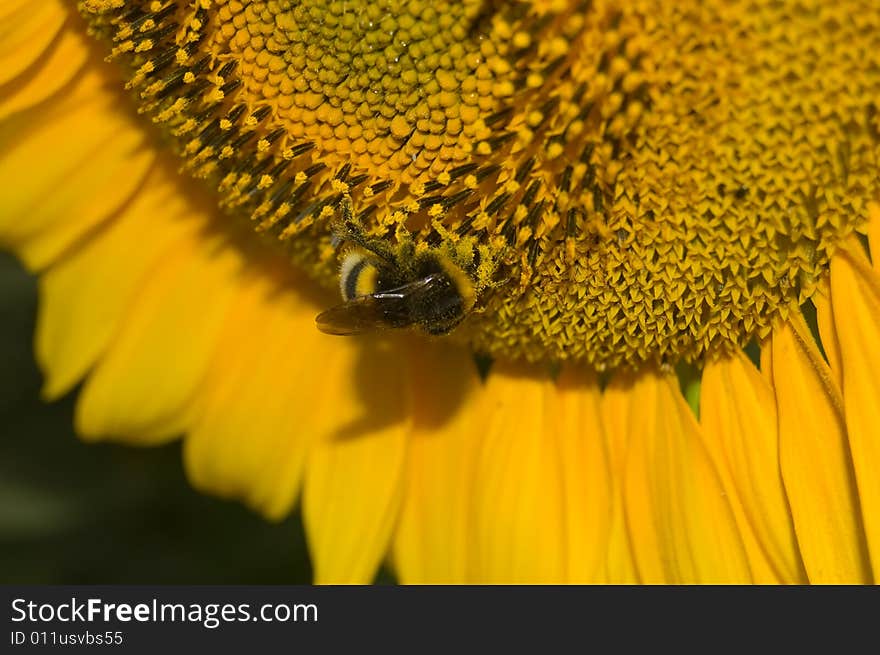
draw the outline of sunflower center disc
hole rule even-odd
[[[348,195],[369,234],[394,240],[405,227],[418,244],[472,239],[501,261],[475,311],[453,335],[496,357],[585,361],[602,368],[653,360],[693,359],[767,335],[771,322],[813,294],[835,248],[867,218],[867,203],[880,195],[880,11],[872,0],[778,2],[747,0],[636,1],[350,0],[81,0],[81,12],[127,66],[141,109],[172,136],[191,173],[216,185],[221,207],[250,219],[256,230],[287,247],[294,261],[333,287],[338,273],[330,237],[338,201]]]

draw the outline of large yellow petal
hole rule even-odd
[[[601,394],[596,376],[573,366],[564,370],[558,381],[551,418],[555,418],[554,430],[559,433],[564,485],[564,507],[567,541],[567,582],[581,584],[610,583],[620,581],[609,576],[608,563],[611,536],[614,488],[607,440],[602,422]]]
[[[0,6],[0,24],[10,19],[13,15],[21,10],[31,3],[37,2],[39,0],[5,0]],[[13,22],[3,29],[11,30],[15,28],[15,23]],[[59,2],[55,2],[55,4],[59,4]]]
[[[41,56],[61,29],[68,16],[69,9],[59,0],[29,0],[25,2],[18,0],[4,0],[5,6],[0,14],[0,85],[4,84],[18,76]]]
[[[69,90],[51,102],[27,112],[26,117],[13,117],[0,125],[0,243],[16,251],[30,269],[43,268],[77,239],[119,211],[142,183],[156,156],[142,128],[134,123],[120,96],[105,91],[103,74],[90,70]]]
[[[332,359],[327,362],[328,377],[317,382],[322,393],[311,397],[316,401],[312,411],[325,420],[307,463],[303,494],[304,520],[317,583],[366,583],[371,581],[387,549],[402,497],[407,438],[411,427],[409,416],[411,403],[401,367],[406,361],[399,349],[362,341],[352,344],[333,337],[321,336],[334,342],[324,349]]]
[[[771,386],[741,351],[707,364],[703,371],[700,404],[700,420],[704,434],[722,456],[730,472],[734,489],[731,499],[749,555],[750,564],[756,583],[802,583],[806,581],[799,553],[779,467],[776,404]]]
[[[403,503],[392,546],[392,558],[401,583],[462,583],[472,578],[468,565],[473,529],[470,519],[476,460],[486,423],[486,416],[478,410],[483,392],[474,362],[465,349],[441,345],[419,343],[412,348],[412,376],[410,380],[414,396],[413,430],[410,440]]]
[[[830,372],[838,388],[842,388],[843,380],[842,374],[843,358],[834,325],[834,312],[831,302],[830,286],[827,280],[823,280],[819,285],[817,292],[813,297],[812,301],[816,309],[816,317],[822,348],[829,365]]]
[[[190,203],[186,202],[175,174],[166,167],[155,170],[131,204],[103,230],[51,266],[39,279],[40,300],[35,341],[36,356],[45,376],[43,396],[52,400],[70,390],[93,365],[118,327],[122,316],[148,272],[162,265],[170,249],[186,240],[191,243],[197,229],[205,223],[205,216]]]
[[[869,244],[872,263],[875,270],[880,271],[880,203],[873,202],[868,204],[869,214],[869,219],[867,227],[867,235]]]
[[[821,357],[802,318],[795,317],[774,329],[770,349],[771,374],[778,408],[780,465],[800,550],[809,580],[815,583],[863,583],[872,581],[864,541],[864,534],[842,410],[842,399],[827,365]]]
[[[474,581],[478,583],[562,583],[566,581],[568,564],[565,504],[566,487],[564,476],[562,440],[553,411],[561,409],[556,401],[557,390],[551,379],[534,371],[496,365],[490,373],[480,410],[488,420],[479,456],[473,505],[475,531],[474,538]]]
[[[626,520],[641,580],[646,583],[746,583],[752,580],[745,550],[717,468],[705,447],[696,421],[680,392],[674,376],[645,371],[636,377],[630,394],[628,454],[624,480]]]
[[[610,473],[611,493],[610,504],[610,519],[606,568],[606,578],[609,583],[620,584],[635,584],[640,582],[629,534],[626,526],[623,496],[623,485],[629,437],[629,410],[632,376],[625,374],[618,374],[607,386],[601,396],[601,414],[606,442]]]
[[[61,31],[60,35],[49,47],[47,53],[36,62],[34,66],[27,74],[0,86],[0,122],[13,114],[30,108],[58,93],[64,86],[71,83],[76,74],[80,72],[89,57],[89,49],[85,41],[86,37],[82,32],[68,24]]]
[[[192,400],[199,389],[232,301],[238,291],[237,277],[241,264],[239,255],[231,248],[219,245],[218,239],[204,237],[193,243],[184,243],[169,253],[136,293],[104,355],[84,386],[77,405],[75,420],[78,432],[86,438],[120,438],[146,444],[164,441],[177,435],[188,427]]]
[[[314,325],[315,306],[290,292],[278,292],[279,281],[265,271],[259,271],[231,312],[196,404],[193,423],[185,440],[184,456],[189,477],[197,488],[224,496],[240,498],[272,519],[280,519],[290,511],[296,500],[306,458],[319,426],[326,423],[322,413],[334,414],[332,402],[338,402],[332,380],[347,377],[349,370],[332,365],[340,360],[329,352],[333,345],[320,337]]]
[[[875,576],[880,572],[880,276],[856,250],[835,254],[831,264],[831,284],[835,334],[841,351],[842,387],[847,430],[858,489],[867,542]]]

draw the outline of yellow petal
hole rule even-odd
[[[842,376],[843,360],[837,335],[834,326],[834,314],[830,297],[830,288],[827,280],[823,280],[818,287],[817,292],[811,300],[816,308],[816,317],[822,348],[829,365],[830,372],[838,388],[842,388],[843,380]]]
[[[544,583],[562,583],[566,581],[568,560],[565,523],[565,488],[562,446],[563,437],[558,430],[553,412],[560,409],[554,384],[547,376],[509,366],[495,365],[490,373],[480,409],[489,418],[479,456],[473,505],[474,519],[474,581],[478,583]]]
[[[869,220],[867,226],[867,234],[870,250],[870,254],[874,269],[880,271],[880,203],[872,202],[868,204],[869,214]]]
[[[880,570],[880,275],[854,250],[835,254],[831,264],[831,284],[835,334],[840,348],[842,367],[842,386],[846,424],[858,488],[868,547],[875,576]]]
[[[677,381],[673,376],[644,371],[637,376],[630,393],[629,418],[630,431],[624,484],[626,520],[641,579],[647,583],[745,583],[751,580],[746,553],[717,469],[703,443],[698,425],[680,393]]]
[[[568,583],[587,584],[619,582],[609,576],[608,563],[614,489],[612,481],[610,456],[602,422],[601,392],[595,376],[577,368],[571,367],[564,370],[557,383],[556,398],[552,415],[556,420],[554,428],[559,433],[564,485],[564,505],[567,541],[567,579]]]
[[[610,519],[606,568],[606,579],[610,584],[636,584],[640,582],[629,534],[626,525],[623,495],[623,483],[629,437],[629,407],[632,379],[630,375],[619,374],[608,384],[601,397],[601,413],[609,461],[611,490],[610,507]]]
[[[195,487],[223,496],[239,498],[272,519],[280,519],[290,511],[296,500],[306,459],[321,413],[334,412],[332,403],[337,402],[331,381],[348,375],[350,370],[331,366],[336,360],[314,327],[315,306],[291,293],[278,293],[276,280],[261,270],[233,308],[218,345],[194,410],[193,423],[185,440],[184,454],[187,471]]]
[[[67,24],[59,36],[50,46],[45,56],[39,59],[28,74],[4,86],[0,86],[0,122],[15,113],[32,107],[58,93],[64,86],[70,83],[89,58],[89,50],[85,41],[86,36],[80,31]]]
[[[410,439],[403,503],[392,546],[392,557],[400,582],[407,584],[454,584],[469,581],[468,558],[473,537],[469,520],[477,455],[486,423],[486,416],[478,410],[483,392],[474,362],[465,349],[449,346],[418,344],[412,350],[413,364],[410,382],[414,395],[413,431]]]
[[[202,381],[232,300],[238,290],[236,274],[240,266],[239,255],[230,249],[219,247],[214,239],[201,238],[197,244],[183,244],[167,255],[136,294],[120,323],[120,327],[93,373],[89,376],[78,401],[75,418],[78,432],[86,438],[119,438],[145,444],[164,441],[177,435],[187,427],[191,402]]]
[[[337,337],[323,337],[333,341],[324,351],[346,359],[340,362],[328,362],[329,377],[319,381],[323,393],[315,397],[318,402],[312,411],[327,420],[308,459],[303,494],[303,512],[316,583],[366,583],[371,581],[387,549],[402,496],[407,437],[411,426],[408,417],[411,402],[402,379],[405,359],[397,349],[385,348],[359,340],[356,351]],[[329,376],[347,370],[348,376]]]
[[[54,399],[69,391],[86,373],[106,347],[134,293],[148,272],[161,265],[168,251],[175,245],[192,238],[205,219],[198,209],[186,202],[175,172],[160,169],[154,172],[129,206],[111,224],[50,267],[39,279],[40,300],[35,341],[37,359],[45,375],[43,394],[46,399]]]
[[[779,467],[776,404],[771,386],[740,350],[734,355],[707,364],[702,375],[700,406],[703,433],[726,463],[732,478],[731,503],[741,528],[755,582],[763,584],[806,582]]]
[[[4,8],[0,14],[0,85],[5,84],[19,75],[45,51],[63,25],[68,15],[68,10],[60,0],[31,0],[27,2],[20,2],[16,0],[4,0],[4,4],[8,4],[8,8]]]
[[[4,23],[8,20],[15,14],[31,3],[37,2],[39,0],[5,0],[0,6],[0,23]],[[3,28],[7,30],[14,30],[17,23],[13,22]]]
[[[871,580],[864,545],[864,536],[841,406],[842,401],[826,363],[822,359],[802,318],[795,317],[774,330],[771,343],[772,378],[778,408],[780,465],[801,554],[809,580],[815,583],[863,583]]]
[[[69,91],[56,100],[26,113],[25,120],[8,120],[0,126],[0,198],[0,244],[13,248],[31,269],[42,268],[85,233],[109,218],[129,200],[144,178],[155,157],[142,129],[133,123],[120,98],[102,91],[103,76],[90,71]]]

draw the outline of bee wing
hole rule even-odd
[[[317,316],[316,323],[319,330],[330,335],[353,335],[380,329],[409,327],[412,323],[411,308],[412,301],[430,290],[439,283],[444,283],[442,278],[433,274],[426,277],[386,291],[356,297],[326,310]]]
[[[383,293],[357,297],[328,309],[317,316],[316,323],[319,331],[333,335],[354,335],[394,326],[402,327],[410,323],[405,301],[400,298],[389,298]]]

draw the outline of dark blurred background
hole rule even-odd
[[[33,359],[32,340],[36,308],[36,282],[11,255],[0,252],[0,564],[0,583],[145,583],[286,584],[310,582],[311,572],[299,515],[272,525],[240,505],[197,494],[185,481],[178,442],[161,448],[138,449],[115,445],[81,443],[71,430],[75,394],[49,405],[38,399],[42,379]]]

